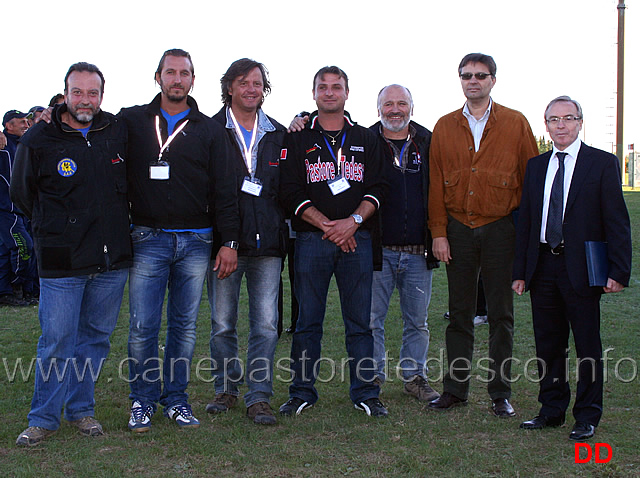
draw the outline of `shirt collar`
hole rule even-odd
[[[576,159],[580,149],[582,142],[578,137],[571,145],[562,151],[559,151],[554,144],[552,153],[551,158],[554,158],[557,152],[563,152],[567,153],[572,158]]]
[[[482,119],[476,120],[476,119],[470,112],[468,105],[468,101],[467,103],[466,101],[462,111],[464,116],[468,119],[472,119],[475,121],[481,122],[483,121],[487,121],[488,118],[490,114],[493,102],[491,97],[490,101],[487,109],[481,118]]]
[[[276,130],[275,126],[271,122],[265,113],[264,113],[260,107],[257,112],[258,116],[258,131],[271,132]],[[226,111],[226,120],[227,118],[226,127],[228,129],[235,129],[230,113],[230,107],[227,106]]]

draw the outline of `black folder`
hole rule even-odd
[[[607,285],[609,268],[608,253],[608,246],[606,242],[596,241],[585,241],[585,248],[589,281],[589,285],[593,287],[594,286],[603,287]]]

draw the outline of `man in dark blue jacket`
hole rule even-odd
[[[103,435],[102,425],[94,418],[94,385],[110,347],[109,338],[117,322],[123,291],[132,257],[129,233],[125,156],[127,133],[121,121],[100,109],[104,88],[104,78],[97,66],[79,62],[71,66],[65,78],[65,103],[54,109],[51,123],[40,122],[24,135],[19,145],[11,185],[11,196],[15,203],[32,221],[36,254],[41,280],[39,319],[42,331],[39,342],[34,392],[29,415],[29,427],[17,438],[17,445],[35,445],[54,433],[60,425],[60,415],[63,408],[65,418],[85,436]]]
[[[427,402],[438,398],[439,394],[432,389],[426,380],[429,333],[427,324],[428,308],[431,295],[432,269],[439,264],[431,252],[431,238],[427,225],[427,209],[429,174],[428,164],[431,131],[410,120],[413,110],[412,96],[408,89],[399,85],[389,85],[381,90],[378,97],[378,113],[381,120],[370,128],[378,137],[385,159],[384,176],[389,183],[389,192],[380,210],[383,252],[382,269],[373,273],[371,324],[374,340],[374,357],[377,367],[376,378],[380,384],[384,383],[389,366],[386,362],[384,324],[393,290],[397,287],[399,292],[403,324],[402,344],[399,362],[405,393]]]
[[[6,139],[6,147],[0,151],[0,305],[20,306],[36,303],[39,292],[35,260],[33,256],[33,242],[28,226],[28,220],[10,199],[9,188],[18,142],[27,130],[29,126],[26,114],[16,110],[9,110],[3,118],[4,135]],[[14,294],[14,289],[22,289],[22,295],[25,300]]]
[[[214,118],[226,131],[231,143],[233,172],[226,180],[236,185],[241,219],[237,270],[224,280],[218,279],[211,269],[208,276],[212,330],[210,346],[216,395],[214,401],[207,406],[208,413],[224,412],[236,403],[239,385],[246,378],[248,390],[244,397],[248,418],[259,424],[276,424],[276,418],[268,403],[272,395],[273,361],[277,340],[278,300],[281,266],[286,244],[286,227],[284,213],[279,204],[279,163],[286,129],[263,112],[261,105],[271,88],[264,64],[245,58],[233,62],[221,79],[222,97],[225,105]],[[237,323],[239,294],[243,276],[246,276],[249,299],[249,334],[246,366],[242,368],[238,353]],[[214,237],[214,251],[222,245],[221,239],[217,233]]]
[[[571,330],[574,340],[578,364],[576,394],[572,412],[576,421],[569,436],[572,440],[585,440],[593,436],[602,416],[604,376],[600,332],[600,301],[602,294],[620,292],[630,283],[632,249],[630,222],[620,183],[619,163],[613,154],[585,145],[578,137],[583,123],[582,108],[578,102],[567,96],[560,96],[551,101],[545,111],[545,124],[553,142],[553,149],[528,161],[518,221],[512,289],[519,295],[529,288],[540,381],[539,400],[541,407],[538,415],[520,424],[522,429],[537,429],[562,426],[571,398],[568,373],[568,341]],[[607,274],[603,284],[590,283],[586,246],[588,241],[607,243],[608,256],[602,257]]]

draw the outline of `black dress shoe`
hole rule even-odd
[[[565,421],[564,416],[556,417],[548,417],[544,415],[538,415],[532,419],[524,422],[520,424],[520,428],[525,429],[542,429],[548,427],[558,427],[563,425]]]
[[[569,436],[569,439],[579,441],[588,439],[594,436],[595,430],[595,426],[584,422],[576,422]]]
[[[432,401],[428,404],[427,408],[431,410],[441,411],[450,409],[458,406],[462,406],[467,405],[467,400],[455,396],[448,392],[444,392],[440,397]]]
[[[502,418],[506,418],[515,416],[516,414],[513,408],[509,402],[506,398],[494,399],[492,405],[492,410],[494,414],[498,417]]]

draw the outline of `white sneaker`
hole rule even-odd
[[[476,316],[473,321],[475,327],[476,326],[482,325],[484,324],[488,324],[488,316],[484,315],[485,316]]]
[[[155,412],[151,405],[144,406],[137,400],[132,403],[130,418],[128,425],[129,429],[136,433],[147,432],[151,427],[151,418]]]

